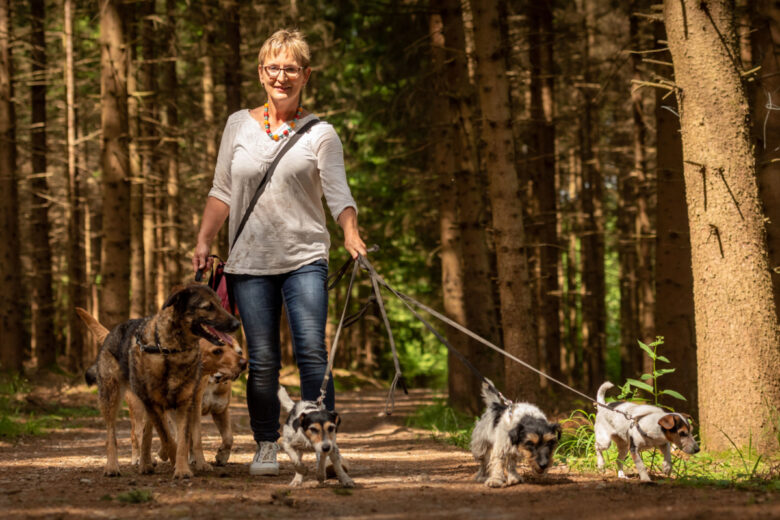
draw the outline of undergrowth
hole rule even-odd
[[[12,440],[21,436],[34,435],[40,435],[53,428],[80,427],[79,423],[71,420],[86,417],[93,417],[99,415],[99,411],[94,408],[86,406],[68,407],[55,402],[50,403],[30,402],[22,397],[30,393],[32,384],[27,380],[17,375],[15,376],[3,376],[0,380],[0,439]]]
[[[445,399],[436,399],[432,405],[420,407],[406,419],[406,426],[419,428],[433,431],[432,437],[436,440],[468,450],[471,437],[471,431],[477,418],[459,412],[448,406]]]

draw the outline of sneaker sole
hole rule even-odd
[[[279,476],[279,467],[272,468],[274,467],[268,468],[258,468],[250,466],[249,473],[254,476]]]

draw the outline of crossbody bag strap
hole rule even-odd
[[[308,129],[320,122],[320,120],[315,118],[305,124],[296,131],[277,155],[269,167],[264,177],[258,187],[241,220],[231,243],[234,246],[257,202],[275,169],[282,158],[295,144],[303,135]]]

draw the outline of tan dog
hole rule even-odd
[[[100,408],[107,426],[107,459],[104,475],[115,476],[119,474],[116,440],[116,416],[122,396],[128,390],[141,402],[149,419],[143,427],[139,465],[139,473],[152,473],[151,442],[152,424],[157,430],[165,453],[173,460],[175,453],[174,478],[190,478],[192,474],[188,460],[191,438],[191,426],[200,413],[198,396],[202,395],[200,338],[204,338],[216,345],[223,345],[227,332],[235,331],[241,324],[222,307],[219,298],[210,288],[199,284],[193,284],[173,292],[157,314],[141,319],[131,319],[117,326],[105,337],[96,361],[85,375],[88,384],[98,383]],[[168,432],[164,413],[174,411],[178,444]]]
[[[242,348],[235,342],[232,347],[214,345],[203,339],[200,341],[202,378],[201,385],[203,392],[200,398],[202,403],[201,410],[203,415],[211,414],[221,436],[222,442],[216,455],[216,465],[223,465],[227,463],[231,452],[233,440],[229,409],[231,395],[232,383],[247,366],[247,361],[242,355]],[[131,421],[131,442],[132,448],[131,463],[137,465],[140,461],[140,453],[139,444],[146,421],[146,413],[142,402],[130,392],[125,392]],[[200,432],[200,418],[192,423],[192,451],[191,456],[197,471],[210,468],[203,456]],[[82,308],[75,309],[95,338],[98,344],[102,344],[109,331]],[[164,460],[170,458],[162,447],[158,455]]]

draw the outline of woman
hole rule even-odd
[[[279,327],[282,304],[286,307],[295,356],[300,374],[302,398],[308,400],[317,400],[327,366],[325,331],[327,316],[327,263],[330,240],[321,199],[324,194],[331,213],[343,229],[346,250],[354,257],[367,252],[358,230],[356,205],[347,184],[341,143],[331,125],[322,121],[310,128],[279,162],[238,238],[234,240],[237,227],[267,169],[279,151],[296,131],[315,117],[301,106],[302,91],[311,74],[309,48],[299,31],[279,30],[263,44],[258,57],[258,75],[269,100],[264,106],[231,114],[223,133],[212,187],[208,196],[192,261],[194,270],[211,268],[210,246],[228,215],[231,241],[230,255],[225,267],[243,323],[249,355],[249,372],[247,384],[247,405],[257,450],[249,472],[254,475],[278,475],[279,467],[276,458],[280,408],[277,393],[281,361]],[[324,403],[328,409],[334,409],[334,390],[331,378]]]

